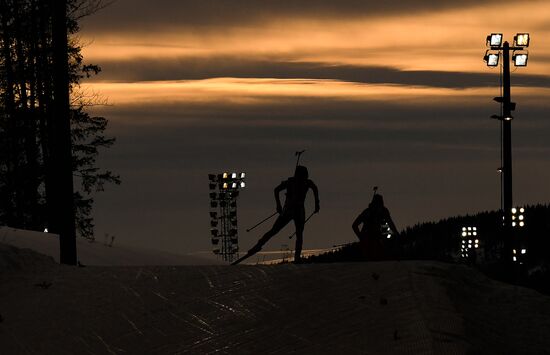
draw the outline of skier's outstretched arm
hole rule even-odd
[[[276,203],[276,210],[280,215],[282,212],[282,208],[279,195],[281,191],[287,188],[287,184],[286,181],[283,181],[282,183],[277,186],[274,190],[274,194]]]
[[[320,205],[318,189],[314,182],[310,180],[309,181],[309,186],[312,190],[314,195],[315,203],[315,209],[314,213],[318,213],[320,209]]]
[[[352,228],[356,236],[361,240],[361,234],[358,226],[362,224],[362,217],[361,219],[362,214],[360,214],[354,221],[352,224]]]

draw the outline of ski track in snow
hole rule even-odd
[[[4,319],[0,326],[0,342],[9,354],[15,353],[150,354],[283,354],[292,353],[391,354],[463,354],[474,351],[481,353],[517,353],[534,354],[550,348],[550,298],[522,288],[501,284],[463,266],[426,262],[384,262],[380,263],[258,266],[108,267],[58,268],[51,272],[15,275],[0,280],[7,287],[0,292],[0,305],[10,305],[0,310]],[[53,286],[45,290],[34,285],[52,279]]]

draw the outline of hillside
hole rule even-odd
[[[96,267],[76,268],[52,264],[36,269],[30,256],[19,268],[0,272],[0,342],[4,353],[89,354],[263,354],[305,353],[380,354],[463,354],[468,353],[501,354],[506,353],[539,354],[550,348],[550,298],[531,290],[494,281],[465,266],[425,261],[258,266]],[[13,248],[2,248],[1,253],[14,253]]]

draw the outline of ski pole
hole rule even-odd
[[[314,212],[304,221],[304,226],[308,221],[315,213],[316,212]],[[292,239],[296,233],[296,231],[291,235],[290,234],[289,239]]]
[[[267,217],[255,225],[250,228],[246,229],[246,232],[249,232],[257,227],[274,216],[278,214],[278,212],[276,212],[271,215]]]

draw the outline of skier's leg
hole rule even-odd
[[[251,255],[256,253],[261,250],[263,245],[267,243],[267,241],[275,235],[285,226],[290,222],[291,218],[292,217],[284,214],[279,215],[271,229],[264,234],[259,240],[255,246],[249,250],[247,254]]]
[[[296,236],[295,255],[294,262],[296,263],[300,263],[301,261],[301,254],[303,242],[303,234],[305,222],[305,210],[302,209],[302,211],[298,212],[296,216],[294,216],[294,220],[296,231]]]

